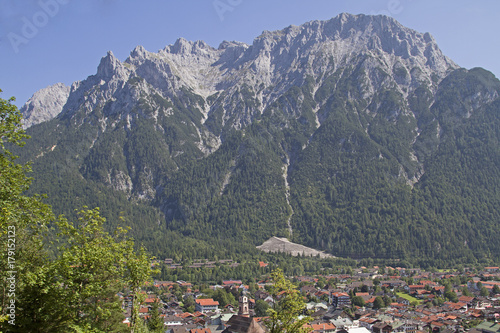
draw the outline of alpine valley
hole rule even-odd
[[[132,228],[132,234],[156,256],[227,257],[239,253],[257,253],[256,247],[274,235],[339,257],[399,259],[417,265],[497,261],[500,256],[500,81],[483,68],[462,69],[442,53],[431,35],[406,28],[390,17],[342,14],[327,21],[314,21],[272,32],[265,31],[250,44],[223,41],[216,49],[201,41],[191,42],[182,38],[154,54],[138,45],[122,63],[110,51],[101,61],[95,74],[68,87],[61,83],[36,92],[22,109],[28,134],[32,137],[23,148],[16,151],[24,161],[33,160],[32,193],[46,193],[55,212],[73,216],[74,209],[99,206],[113,228],[121,215]]]

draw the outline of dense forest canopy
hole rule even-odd
[[[16,152],[23,161],[33,161],[32,193],[46,193],[55,212],[74,217],[74,209],[86,205],[100,208],[112,225],[122,216],[131,227],[131,234],[159,257],[241,258],[257,254],[255,247],[274,235],[342,257],[402,260],[418,265],[452,265],[456,263],[488,263],[500,258],[500,152],[499,139],[500,81],[482,68],[463,70],[442,54],[432,37],[404,27],[392,19],[383,16],[345,15],[324,22],[316,21],[259,36],[251,46],[228,42],[218,49],[182,40],[158,53],[136,50],[122,63],[111,54],[103,58],[96,74],[75,85],[60,115],[26,130],[34,138]]]

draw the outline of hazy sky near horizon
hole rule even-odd
[[[442,51],[459,65],[466,68],[483,67],[500,77],[500,0],[465,1],[405,0],[184,0],[0,0],[0,87],[3,91],[0,97],[6,99],[12,96],[17,98],[16,105],[21,106],[38,90],[59,82],[67,85],[95,74],[101,58],[110,50],[123,62],[136,45],[142,45],[149,51],[155,52],[174,42],[180,37],[190,40],[203,40],[215,48],[224,40],[234,40],[251,44],[253,40],[265,30],[277,30],[292,25],[299,25],[312,20],[327,20],[343,12],[354,14],[381,14],[390,15],[405,26],[421,32],[431,32]]]

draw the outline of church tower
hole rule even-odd
[[[246,293],[244,290],[242,294],[239,298],[239,310],[238,314],[239,316],[248,317],[250,316],[249,309],[248,296],[247,298]]]

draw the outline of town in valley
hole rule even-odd
[[[421,269],[410,269],[398,267],[360,267],[341,273],[321,275],[287,276],[300,292],[306,305],[303,315],[308,315],[313,319],[303,327],[308,332],[375,333],[415,333],[419,332],[446,333],[462,332],[485,333],[500,333],[500,267],[485,267],[480,270],[475,269],[426,271]],[[219,332],[266,332],[266,309],[271,308],[279,299],[279,295],[273,297],[270,291],[272,283],[268,277],[273,265],[259,261],[262,276],[251,281],[233,280],[223,280],[218,283],[192,283],[188,281],[156,281],[144,288],[145,299],[139,309],[140,317],[147,322],[154,316],[160,317],[166,332],[214,333]],[[210,269],[224,265],[234,268],[240,265],[230,260],[211,261],[199,260],[183,269]],[[181,271],[183,267],[169,259],[155,261],[157,265],[166,265],[168,269]],[[132,304],[124,293],[122,297],[125,315],[130,316]]]

